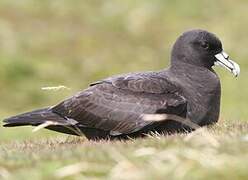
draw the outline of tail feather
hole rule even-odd
[[[29,125],[32,126],[38,126],[44,124],[48,124],[48,126],[44,126],[44,128],[55,131],[72,135],[82,136],[86,130],[86,136],[87,136],[89,129],[81,125],[78,125],[78,123],[76,120],[65,117],[53,112],[50,108],[43,108],[45,109],[41,109],[25,113],[8,118],[3,120],[3,122],[6,123],[2,126],[6,127],[25,126]],[[93,130],[91,131],[96,132],[99,130]]]
[[[29,112],[15,116],[8,118],[2,121],[6,124],[2,125],[5,127],[23,126],[27,125],[36,126],[45,123],[49,121],[54,123],[54,125],[60,125],[64,126],[68,125],[72,125],[76,124],[70,119],[65,118],[51,111],[50,108],[43,108],[45,109],[34,110],[36,111]]]

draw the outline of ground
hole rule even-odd
[[[0,177],[8,179],[27,179],[28,176],[36,179],[128,179],[198,179],[247,179],[248,175],[247,163],[248,159],[248,137],[247,133],[248,127],[248,123],[232,122],[221,122],[215,126],[206,128],[202,128],[190,134],[180,134],[169,136],[162,136],[154,134],[143,139],[132,139],[125,141],[101,141],[99,142],[89,141],[83,137],[64,136],[27,140],[6,142],[1,144],[0,151]]]
[[[132,72],[163,69],[169,65],[170,50],[175,40],[183,31],[194,28],[200,28],[208,30],[217,34],[223,42],[224,48],[231,58],[241,65],[241,75],[236,79],[228,72],[220,68],[215,68],[221,79],[222,91],[220,123],[214,126],[202,129],[187,135],[160,136],[156,135],[143,139],[108,142],[92,142],[82,137],[66,136],[43,129],[33,134],[31,128],[6,128],[0,127],[0,179],[53,179],[57,178],[80,179],[197,179],[248,179],[247,155],[248,137],[248,115],[247,106],[248,98],[247,94],[248,56],[247,50],[248,38],[247,34],[248,30],[248,0],[191,0],[187,1],[173,0],[68,0],[0,0],[0,119],[23,112],[56,104],[74,93],[87,87],[89,83],[116,74]],[[60,86],[69,87],[59,90],[49,90],[43,87]]]

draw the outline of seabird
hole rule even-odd
[[[230,59],[228,55],[224,52],[221,41],[213,34],[204,30],[194,29],[183,33],[176,41],[172,49],[170,67],[159,71],[132,73],[110,77],[93,83],[86,89],[63,101],[56,105],[11,117],[4,120],[4,126],[8,127],[28,125],[35,126],[41,126],[54,131],[75,135],[84,135],[89,139],[95,140],[104,139],[143,137],[145,134],[153,132],[164,133],[185,132],[195,129],[188,124],[177,121],[176,117],[187,120],[200,127],[218,122],[220,107],[221,89],[219,77],[212,68],[215,64],[222,66],[234,74],[234,76],[238,76],[240,72],[239,65]],[[144,118],[145,114],[152,115],[165,114],[167,118],[163,121],[149,121]]]

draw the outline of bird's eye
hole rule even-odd
[[[208,48],[209,50],[209,44],[206,42],[202,42],[201,45],[201,47],[207,50]]]

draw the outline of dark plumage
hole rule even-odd
[[[173,114],[188,119],[192,122],[200,126],[208,125],[218,121],[220,105],[221,88],[219,78],[212,68],[213,64],[219,64],[225,67],[231,71],[237,76],[239,72],[239,68],[237,64],[230,60],[228,56],[223,52],[221,41],[213,34],[203,30],[192,30],[184,33],[179,37],[173,47],[171,58],[171,66],[167,69],[155,72],[151,72],[133,73],[111,77],[91,84],[90,87],[55,106],[15,116],[4,120],[5,127],[27,125],[37,126],[46,122],[54,123],[46,128],[60,132],[77,135],[78,129],[89,139],[115,138],[138,137],[150,132],[155,131],[162,133],[169,133],[178,132],[182,130],[191,130],[191,128],[172,119],[158,122],[154,121],[146,121],[142,118],[144,114]]]

